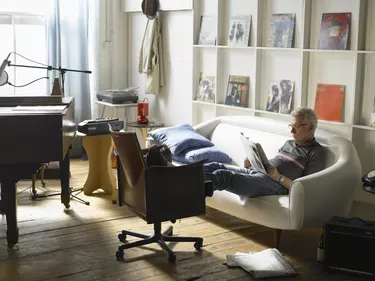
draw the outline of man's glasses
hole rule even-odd
[[[293,129],[298,130],[302,127],[308,124],[299,124],[301,125],[294,124],[290,124],[288,125],[289,129]]]

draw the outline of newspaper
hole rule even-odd
[[[230,254],[226,255],[226,260],[225,265],[232,267],[240,267],[251,274],[255,278],[266,278],[270,277],[291,276],[295,276],[298,274],[295,270],[291,265],[282,255],[276,248],[272,248],[257,252],[242,253]]]
[[[268,159],[261,145],[252,141],[241,132],[240,134],[240,138],[243,145],[245,149],[247,158],[248,158],[251,164],[251,167],[259,172],[266,174],[268,174],[266,171],[273,167],[272,166],[268,160]]]

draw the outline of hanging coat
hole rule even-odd
[[[160,90],[164,85],[164,78],[163,59],[163,55],[161,29],[159,16],[155,16],[154,20],[148,20],[142,42],[140,53],[138,69],[139,73],[145,73],[147,78],[146,93],[151,94],[159,94]]]

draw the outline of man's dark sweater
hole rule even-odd
[[[297,144],[292,140],[287,141],[279,150],[278,154],[274,158],[270,159],[270,163],[275,167],[276,167],[280,174],[283,175],[292,180],[304,176],[315,173],[324,169],[325,167],[325,151],[324,147],[319,144],[314,138],[311,142],[300,145]]]

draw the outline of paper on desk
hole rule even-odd
[[[233,255],[227,255],[227,262],[226,262],[228,266],[239,266],[251,274],[255,278],[261,278],[283,276],[294,276],[298,274],[294,269],[289,263],[281,254],[277,249],[273,248],[271,249],[267,249],[263,251],[255,253],[237,253]]]

